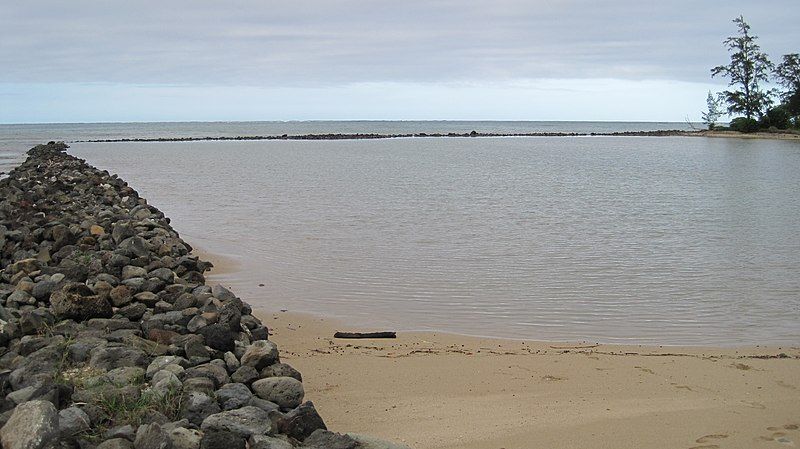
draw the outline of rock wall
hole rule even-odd
[[[280,360],[277,346],[268,339],[268,328],[251,314],[251,307],[222,286],[207,287],[203,274],[212,265],[191,255],[192,248],[172,229],[167,218],[118,177],[97,169],[66,153],[67,145],[52,142],[30,149],[28,159],[0,182],[0,385],[0,441],[5,449],[73,448],[130,449],[356,448],[370,446],[358,438],[329,432],[311,402],[305,402],[301,374]]]

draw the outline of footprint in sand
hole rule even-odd
[[[779,380],[780,381],[776,381],[777,385],[781,386],[782,387],[790,389],[795,390],[798,388],[793,385],[789,384]]]
[[[732,367],[741,370],[751,370],[752,368],[751,366],[743,363],[734,363],[730,365]]]
[[[728,437],[728,435],[726,434],[709,434],[711,435],[706,435],[701,437],[696,440],[696,443],[708,443],[714,441],[712,440],[724,439]]]
[[[788,445],[794,446],[794,441],[790,438],[787,435],[783,430],[791,431],[798,430],[799,426],[796,424],[787,424],[781,427],[771,426],[765,429],[773,433],[769,436],[760,436],[759,439],[766,441],[773,441]]]
[[[688,449],[717,449],[721,448],[717,445],[713,444],[712,445],[708,445],[696,446],[691,447]]]
[[[766,406],[758,402],[751,402],[742,400],[741,402],[749,407],[764,410],[762,409],[766,409]]]
[[[651,369],[639,366],[635,366],[636,369],[640,369],[639,370],[649,374],[654,374],[656,373],[652,370]]]
[[[546,375],[542,377],[542,380],[547,381],[561,381],[566,380],[566,378],[549,375]]]

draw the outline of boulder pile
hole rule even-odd
[[[170,225],[170,221],[119,177],[99,170],[66,153],[66,144],[52,142],[30,149],[28,159],[0,182],[0,425],[0,441],[3,449],[77,448],[86,449],[288,449],[293,447],[344,449],[376,447],[369,439],[330,432],[311,402],[305,402],[301,374],[282,361],[265,325],[252,315],[251,307],[223,286],[206,286],[204,274],[212,265],[197,258]]]

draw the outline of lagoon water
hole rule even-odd
[[[175,227],[191,244],[238,260],[241,271],[221,278],[256,307],[283,309],[342,317],[355,324],[402,330],[442,330],[466,334],[565,341],[703,345],[800,344],[800,143],[785,141],[667,137],[539,137],[535,138],[415,138],[344,141],[255,141],[155,143],[74,143],[70,152],[120,175],[172,220]]]

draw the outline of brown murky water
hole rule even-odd
[[[239,260],[243,269],[225,280],[255,306],[334,315],[358,323],[407,330],[443,330],[475,335],[541,339],[703,345],[800,344],[800,144],[793,142],[726,139],[585,137],[573,138],[402,139],[370,141],[313,141],[74,144],[71,151],[95,165],[121,175],[173,220],[174,227],[192,243]]]

